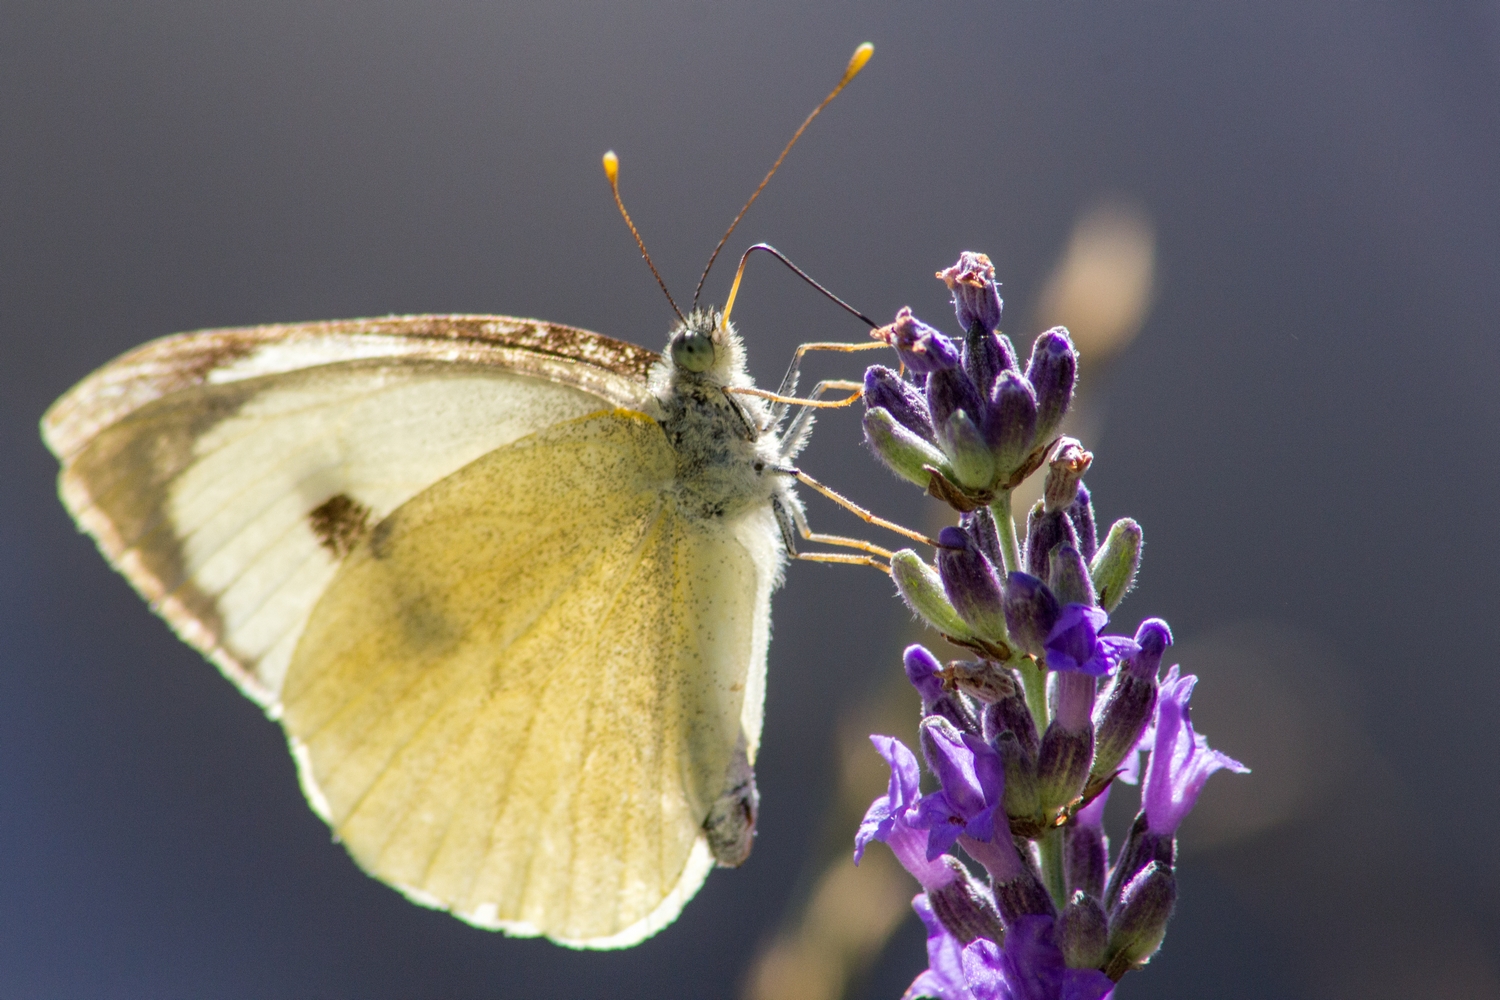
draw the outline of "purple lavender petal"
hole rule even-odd
[[[1108,621],[1108,615],[1100,608],[1075,603],[1065,606],[1044,644],[1048,668],[1052,670],[1075,670],[1098,677],[1110,674],[1122,657],[1132,654],[1138,647],[1134,640],[1119,636],[1100,637],[1097,630]]]
[[[1146,773],[1141,800],[1151,832],[1160,836],[1172,836],[1194,805],[1208,777],[1217,770],[1225,768],[1238,773],[1248,773],[1249,769],[1236,760],[1209,748],[1206,738],[1193,730],[1188,704],[1197,679],[1195,675],[1177,676],[1175,666],[1162,683],[1157,705],[1150,765]]]
[[[855,841],[854,862],[858,864],[868,843],[872,840],[886,841],[895,825],[897,817],[906,812],[919,796],[920,772],[914,754],[896,738],[877,735],[870,735],[871,742],[886,761],[890,769],[887,794],[873,801],[860,825]]]

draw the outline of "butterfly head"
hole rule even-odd
[[[742,384],[744,370],[743,345],[732,325],[723,323],[719,310],[706,309],[692,311],[671,332],[666,355],[674,381],[699,381],[722,385]]]

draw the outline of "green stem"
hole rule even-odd
[[[1011,511],[1011,491],[1003,491],[994,498],[989,507],[998,530],[1005,573],[1021,571],[1019,546],[1014,522]]]
[[[1040,859],[1042,880],[1060,912],[1067,905],[1066,888],[1063,869],[1063,829],[1054,827],[1037,840]]]
[[[1038,737],[1044,733],[1049,721],[1049,715],[1047,703],[1047,672],[1036,660],[1018,655],[1012,662],[1020,675],[1027,704],[1035,723]]]

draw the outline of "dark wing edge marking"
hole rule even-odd
[[[291,345],[321,339],[381,337],[405,341],[397,356],[515,368],[516,351],[536,359],[583,363],[604,375],[644,384],[659,355],[644,348],[585,330],[539,320],[490,315],[417,315],[205,330],[156,339],[121,356],[92,373],[52,405],[42,419],[42,435],[48,446],[65,464],[97,434],[145,404],[181,390],[204,384],[215,374],[271,345]],[[553,378],[558,367],[541,364],[535,374]]]

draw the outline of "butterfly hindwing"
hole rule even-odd
[[[490,453],[417,496],[375,527],[346,560],[314,611],[292,661],[283,694],[283,723],[297,745],[305,783],[352,854],[366,869],[423,902],[448,908],[473,923],[593,946],[633,943],[673,918],[711,866],[701,826],[725,782],[753,687],[753,738],[758,735],[769,577],[733,532],[682,517],[674,497],[675,456],[657,424],[637,413],[614,410],[559,424]]]

